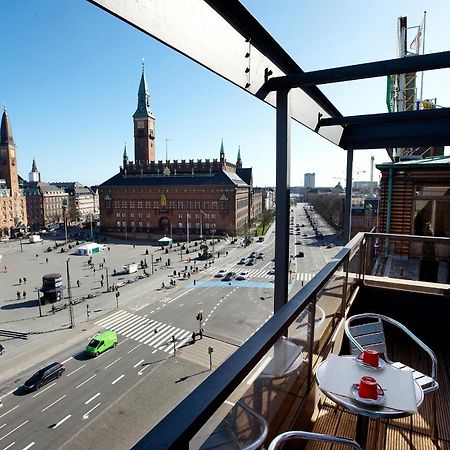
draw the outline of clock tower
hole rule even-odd
[[[155,119],[150,109],[150,97],[148,91],[143,64],[141,78],[138,93],[138,102],[137,109],[133,116],[134,126],[135,154],[135,162],[143,162],[145,163],[155,161]]]

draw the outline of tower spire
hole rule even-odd
[[[240,147],[239,145],[238,150],[236,166],[237,169],[241,169],[242,167],[242,163],[240,151]]]
[[[223,138],[222,138],[220,150],[220,162],[223,163],[225,162],[225,154],[223,142]]]
[[[138,91],[138,103],[136,111],[133,116],[135,118],[141,118],[152,117],[152,113],[150,109],[150,97],[145,76],[145,70],[144,61],[142,61],[142,72],[139,86]]]
[[[6,145],[7,144],[14,144],[12,129],[9,119],[7,111],[6,104],[4,104],[4,111],[2,117],[0,129],[0,145],[2,144]]]

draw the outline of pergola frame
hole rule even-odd
[[[406,147],[418,147],[426,145],[450,145],[450,108],[394,113],[344,117],[317,86],[323,84],[364,79],[396,74],[417,72],[450,67],[450,52],[445,52],[316,71],[305,73],[297,64],[238,0],[203,0],[249,43],[265,56],[268,64],[275,66],[286,75],[270,79],[270,69],[266,69],[267,79],[256,95],[260,98],[265,98],[269,92],[276,92],[276,248],[274,315],[268,322],[185,399],[164,419],[155,426],[134,448],[139,449],[155,445],[164,448],[189,448],[189,441],[255,366],[305,307],[307,299],[315,297],[337,269],[340,261],[349,257],[352,243],[345,246],[334,259],[297,294],[295,300],[288,302],[290,182],[290,121],[289,94],[292,89],[301,89],[330,117],[317,116],[316,133],[327,127],[340,126],[343,130],[338,145],[347,151],[345,215],[345,238],[350,239],[353,151],[359,149]],[[87,0],[195,60],[190,54],[165,41],[152,30],[125,16],[122,3],[117,0]],[[202,60],[196,61],[208,68],[208,64]],[[214,69],[210,69],[219,75],[227,77]]]

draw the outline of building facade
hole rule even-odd
[[[22,190],[19,185],[19,181],[16,154],[16,148],[13,136],[12,129],[5,105],[0,127],[0,228],[0,234],[9,236],[14,229],[25,228],[27,224],[26,202]]]
[[[51,184],[65,191],[68,195],[68,216],[69,222],[74,223],[89,221],[95,214],[95,203],[94,194],[90,188],[78,182],[53,182]]]
[[[307,188],[315,188],[315,173],[305,173],[304,176],[304,187]]]
[[[429,158],[403,161],[391,163],[384,163],[376,166],[382,173],[380,192],[381,198],[379,220],[379,233],[427,235],[438,237],[450,237],[450,156],[436,156]]]
[[[126,147],[123,153],[123,163],[118,173],[98,187],[101,230],[105,232],[141,238],[149,238],[167,234],[173,237],[209,235],[227,233],[233,235],[245,230],[254,214],[260,214],[262,208],[260,197],[253,201],[252,182],[252,169],[243,167],[239,148],[236,164],[232,164],[226,160],[223,140],[220,149],[219,159],[193,160],[155,161],[155,118],[150,109],[149,95],[144,71],[142,71],[138,92],[138,106],[133,116],[134,132],[134,162],[129,160]]]

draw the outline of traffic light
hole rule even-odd
[[[202,319],[202,311],[198,312],[197,317],[196,315],[196,320],[201,321]]]

